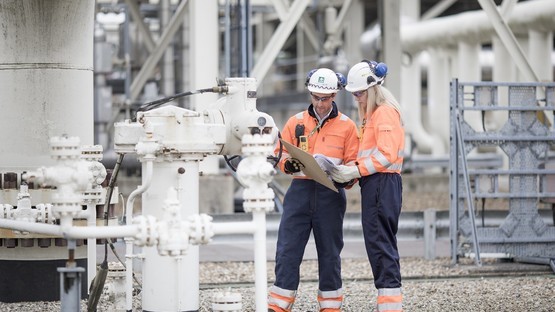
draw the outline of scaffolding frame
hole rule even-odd
[[[552,223],[544,221],[537,211],[541,202],[549,202],[555,198],[554,184],[555,172],[548,164],[554,161],[555,130],[548,117],[555,115],[555,83],[510,83],[488,82],[463,82],[453,79],[450,85],[450,232],[452,264],[457,264],[460,256],[474,255],[476,265],[481,265],[481,254],[502,254],[512,257],[533,257],[550,259],[555,257],[555,228]],[[495,199],[507,205],[507,215],[501,225],[493,226],[477,222],[475,202],[482,201],[482,210],[486,209],[485,201]],[[470,153],[479,153],[480,149],[497,151],[503,154],[505,160],[502,167],[470,167],[467,158]],[[498,128],[487,129],[488,119],[497,121]],[[476,128],[476,116],[481,116],[481,129]]]

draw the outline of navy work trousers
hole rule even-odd
[[[284,198],[283,211],[279,227],[276,254],[276,263],[275,272],[276,278],[275,285],[283,289],[294,290],[298,288],[300,277],[300,267],[306,246],[312,229],[318,256],[319,278],[319,290],[324,291],[338,290],[342,287],[340,254],[344,244],[343,239],[343,221],[346,209],[346,199],[344,189],[339,189],[339,194],[312,180],[304,179],[294,179]]]
[[[372,268],[374,279],[375,288],[397,288],[401,287],[401,279],[398,248],[396,236],[398,228],[398,224],[402,203],[402,180],[400,175],[395,173],[376,173],[369,176],[365,176],[359,179],[361,190],[362,212],[362,222],[364,238],[368,258]]]

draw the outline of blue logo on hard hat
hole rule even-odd
[[[324,77],[319,77],[318,80],[319,83],[324,83],[325,80]]]

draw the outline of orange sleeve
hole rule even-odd
[[[281,133],[281,139],[291,144],[295,145],[294,129],[296,125],[296,118],[293,116],[288,120],[283,129]],[[282,172],[285,172],[284,167],[284,163],[286,159],[290,157],[285,147],[283,146],[282,154],[278,166]],[[279,140],[274,151],[274,155],[277,157],[279,154],[280,144]]]

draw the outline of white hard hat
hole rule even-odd
[[[348,92],[353,92],[365,90],[375,85],[381,85],[383,82],[387,73],[387,65],[384,63],[378,63],[374,61],[365,61],[367,60],[361,62],[354,65],[349,71],[347,78],[347,84],[345,88]]]
[[[306,86],[310,92],[315,92],[325,94],[330,94],[338,92],[344,84],[344,76],[336,73],[330,69],[324,68],[319,68],[321,69],[312,70],[308,73],[307,77]]]

